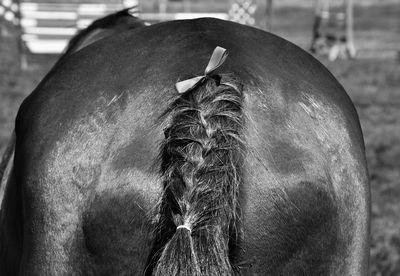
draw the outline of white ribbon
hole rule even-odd
[[[183,228],[187,230],[191,233],[192,231],[191,227],[189,225],[185,224],[177,226],[176,230],[181,229]]]
[[[222,65],[226,59],[228,55],[228,51],[225,49],[221,47],[217,46],[214,50],[208,64],[206,68],[203,76],[198,76],[193,78],[178,82],[174,85],[179,93],[184,93],[194,88],[197,84],[205,79],[207,75],[211,74],[214,71]]]

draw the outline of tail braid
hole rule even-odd
[[[160,209],[160,217],[157,234],[166,236],[157,238],[158,244],[156,250],[162,250],[156,265],[155,275],[232,275],[232,270],[229,260],[228,244],[230,227],[237,221],[238,199],[239,186],[241,182],[244,144],[243,139],[243,116],[242,112],[243,96],[241,87],[234,78],[230,78],[229,83],[235,83],[238,89],[219,83],[219,79],[208,78],[200,87],[184,94],[173,103],[166,113],[171,116],[172,121],[169,127],[165,132],[165,139],[161,151],[161,171],[164,177],[164,193]]]

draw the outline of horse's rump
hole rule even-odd
[[[362,134],[354,107],[343,89],[324,67],[303,51],[286,41],[261,31],[234,23],[211,19],[201,19],[163,23],[114,36],[85,48],[68,57],[23,103],[17,119],[17,141],[16,170],[25,173],[16,181],[23,190],[25,239],[28,243],[24,248],[22,266],[26,271],[81,274],[85,271],[101,274],[143,273],[161,275],[227,275],[236,273],[267,275],[361,275],[367,270],[368,226],[368,189]],[[174,87],[177,81],[202,74],[215,46],[227,48],[230,54],[224,65],[193,90],[180,95]],[[224,85],[227,76],[230,85]]]

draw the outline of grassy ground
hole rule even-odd
[[[394,59],[365,59],[363,60],[339,61],[334,63],[322,60],[343,85],[353,100],[359,113],[362,127],[364,134],[371,182],[372,198],[372,222],[371,275],[378,276],[400,276],[400,138],[400,63]],[[29,70],[20,72],[18,65],[18,56],[15,36],[11,35],[7,37],[1,37],[0,44],[0,154],[4,149],[5,145],[12,130],[17,109],[25,96],[30,93],[56,60],[55,56],[37,56],[32,60]],[[390,1],[383,1],[386,5],[367,7],[356,7],[356,41],[359,46],[374,50],[400,47],[400,21],[397,17],[400,13],[400,5],[390,5]],[[277,10],[274,31],[280,35],[306,48],[310,39],[312,18],[310,9],[294,8],[288,4],[291,0],[284,0],[285,7]]]
[[[385,60],[365,60],[363,61],[353,61],[330,63],[325,63],[328,67],[344,86],[353,100],[358,112],[363,130],[370,176],[372,197],[372,226],[371,275],[400,275],[400,163],[400,67],[398,62]]]

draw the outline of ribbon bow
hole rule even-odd
[[[228,51],[225,49],[221,47],[217,46],[214,50],[208,64],[206,68],[203,76],[198,76],[193,78],[178,82],[174,85],[179,93],[184,93],[194,88],[198,83],[202,81],[210,74],[222,65],[226,59],[228,55]]]

